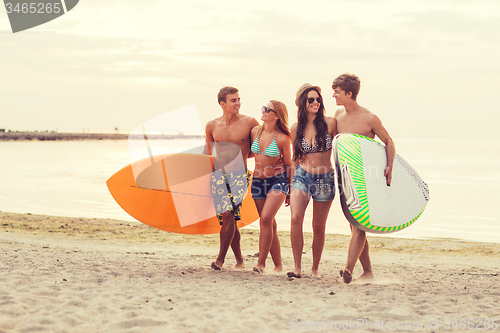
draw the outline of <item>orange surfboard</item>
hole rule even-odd
[[[108,179],[106,183],[111,194],[118,204],[132,217],[149,226],[171,232],[187,234],[211,234],[220,232],[220,226],[216,217],[211,191],[210,179],[213,168],[212,157],[207,155],[193,154],[168,154],[155,156],[132,163],[120,170]],[[242,202],[241,211],[241,219],[238,223],[238,227],[242,227],[255,221],[259,218],[257,209],[249,191],[250,184],[247,193]]]

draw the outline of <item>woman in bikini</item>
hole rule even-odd
[[[298,122],[291,126],[291,136],[293,148],[293,165],[295,169],[292,182],[290,199],[291,217],[291,244],[295,265],[294,270],[287,273],[288,277],[302,277],[301,264],[304,243],[303,234],[303,224],[305,212],[311,197],[313,201],[313,214],[312,221],[313,235],[312,254],[313,258],[312,271],[312,276],[318,276],[318,269],[324,245],[326,220],[335,194],[334,177],[334,171],[331,161],[332,139],[336,134],[336,120],[332,117],[326,117],[320,87],[304,84],[297,92],[295,102],[298,108]]]
[[[270,252],[275,266],[275,271],[282,271],[282,264],[280,246],[275,215],[287,197],[292,176],[286,172],[291,166],[291,149],[290,132],[288,126],[288,113],[285,104],[272,99],[267,105],[262,107],[262,126],[253,127],[251,134],[253,142],[250,150],[255,155],[255,167],[251,187],[251,192],[260,216],[259,259],[253,270],[259,273],[263,273],[268,255]],[[280,166],[275,168],[281,158],[284,162],[279,164]]]

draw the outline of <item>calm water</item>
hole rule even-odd
[[[130,163],[128,141],[72,141],[50,142],[31,141],[17,142],[0,142],[0,210],[6,212],[28,213],[80,217],[114,218],[134,221],[131,217],[120,208],[108,192],[105,181],[118,170]],[[416,223],[405,230],[392,234],[391,237],[421,238],[454,238],[475,241],[500,242],[500,218],[495,210],[500,198],[500,153],[498,148],[500,141],[477,141],[438,139],[395,138],[397,150],[417,171],[429,186],[431,199],[424,213]],[[340,204],[336,196],[327,224],[327,232],[349,234],[349,228],[340,208]],[[175,140],[154,142],[164,151],[171,153],[202,145],[203,140]],[[290,216],[289,209],[282,207],[277,217],[279,230],[289,230]],[[307,212],[303,230],[311,232],[312,203]],[[247,228],[259,228],[257,223]]]

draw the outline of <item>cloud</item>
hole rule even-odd
[[[228,61],[243,61],[247,63],[258,63],[263,62],[295,64],[309,62],[327,64],[340,61],[353,62],[381,62],[408,61],[419,57],[423,54],[414,40],[406,35],[375,27],[369,28],[359,27],[355,21],[346,21],[312,22],[295,16],[270,12],[256,11],[252,19],[241,22],[231,21],[222,23],[217,21],[211,28],[215,31],[222,30],[225,24],[243,32],[237,37],[221,42],[207,41],[199,44],[209,51],[183,53],[186,58],[204,57],[224,59]]]
[[[444,11],[432,11],[400,15],[405,19],[405,23],[401,24],[401,27],[410,31],[414,34],[418,33],[421,39],[432,41],[438,41],[446,43],[465,42],[470,42],[483,43],[493,41],[498,41],[500,34],[500,15],[493,17],[479,17],[473,14],[450,10]]]
[[[150,73],[147,75],[156,75],[159,71],[163,75],[176,66],[176,62],[173,58],[172,51],[173,51],[172,40],[167,39],[157,40],[153,42],[130,38],[103,38],[76,36],[61,34],[46,34],[42,36],[36,35],[23,35],[0,40],[0,47],[3,51],[1,57],[3,63],[18,64],[28,71],[43,72],[49,74],[94,76],[99,77],[110,77],[136,75],[140,73]],[[137,66],[129,66],[134,62]]]
[[[317,0],[309,7],[280,2],[241,2],[227,1],[217,4],[190,0],[170,5],[163,1],[151,1],[134,7],[137,2],[127,0],[122,3],[83,2],[63,20],[46,26],[57,33],[5,35],[0,40],[2,89],[0,93],[0,108],[14,112],[37,125],[54,115],[65,119],[65,124],[79,122],[112,128],[118,124],[122,130],[136,127],[138,119],[142,120],[176,108],[195,103],[208,119],[219,114],[220,109],[214,101],[219,88],[228,84],[237,86],[242,93],[244,112],[256,116],[263,101],[274,97],[289,105],[293,120],[293,97],[296,90],[304,81],[325,86],[325,95],[334,77],[343,72],[354,72],[362,78],[361,101],[382,116],[386,123],[398,124],[408,122],[425,126],[444,128],[448,118],[453,117],[456,128],[471,108],[498,110],[495,92],[500,85],[498,44],[500,29],[496,2],[480,1],[470,4],[453,1],[358,1],[346,2]],[[483,98],[461,99],[465,83],[481,87]],[[335,108],[330,98],[326,109],[332,112]],[[32,110],[43,110],[33,117]],[[437,126],[428,123],[430,117]]]

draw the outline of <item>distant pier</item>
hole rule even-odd
[[[7,141],[11,140],[18,141],[34,140],[43,141],[59,141],[82,140],[123,140],[132,139],[144,139],[144,135],[134,135],[115,133],[70,133],[48,132],[21,132],[17,131],[3,132],[0,131],[0,141]],[[154,134],[147,137],[149,140],[164,139],[204,139],[204,135],[194,135],[176,134],[170,135]]]

